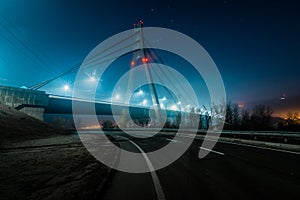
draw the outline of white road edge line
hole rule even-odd
[[[224,153],[216,151],[202,147],[198,147],[201,149],[214,153],[221,155],[224,155]]]
[[[166,200],[165,195],[162,188],[158,177],[150,160],[147,155],[137,144],[130,140],[129,140],[142,154],[150,170],[154,185],[157,197],[158,200]]]
[[[231,142],[227,141],[216,140],[210,139],[205,139],[206,140],[216,142],[231,144],[235,145],[244,146],[255,148],[269,150],[277,151],[278,152],[288,153],[300,155],[300,152],[290,151],[291,150],[278,149],[267,147],[266,147],[255,145],[240,143]],[[192,138],[193,137],[187,136],[184,137],[188,137]],[[196,136],[195,139],[197,139]],[[202,139],[204,140],[204,138]]]
[[[219,141],[217,142],[231,144],[242,146],[245,146],[255,148],[269,150],[277,151],[279,152],[290,153],[300,155],[300,152],[296,152],[287,150],[280,149],[276,149],[268,147],[259,146],[248,144],[237,143],[225,141]],[[216,140],[208,139],[206,140],[214,141]]]

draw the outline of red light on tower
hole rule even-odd
[[[149,62],[149,59],[147,57],[143,57],[145,58],[142,58],[142,62],[145,63]]]

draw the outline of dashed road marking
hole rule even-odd
[[[201,149],[214,153],[221,155],[224,155],[224,153],[216,151],[202,147],[198,147]]]

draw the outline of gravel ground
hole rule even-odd
[[[90,154],[83,146],[77,135],[68,135],[62,130],[56,129],[43,122],[41,122],[13,109],[0,105],[0,165],[0,199],[93,199],[99,191],[101,185],[109,173],[110,169],[99,162],[93,157]]]

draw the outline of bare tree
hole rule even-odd
[[[225,125],[224,129],[238,129],[240,125],[240,110],[237,104],[231,103],[233,102],[228,102],[226,105],[226,110]]]
[[[241,129],[247,130],[251,129],[250,114],[250,113],[247,109],[243,109],[241,112]]]
[[[232,119],[232,124],[234,129],[238,129],[240,125],[240,110],[238,105],[236,104],[232,104],[232,116],[233,114]]]
[[[226,105],[226,115],[225,120],[226,124],[225,122],[225,127],[223,128],[227,129],[230,129],[233,123],[233,116],[232,103],[230,102],[229,101]]]
[[[253,128],[257,130],[265,130],[270,128],[270,126],[271,116],[273,112],[271,108],[269,106],[261,105],[256,105],[253,109],[252,111],[251,120],[253,124]]]

